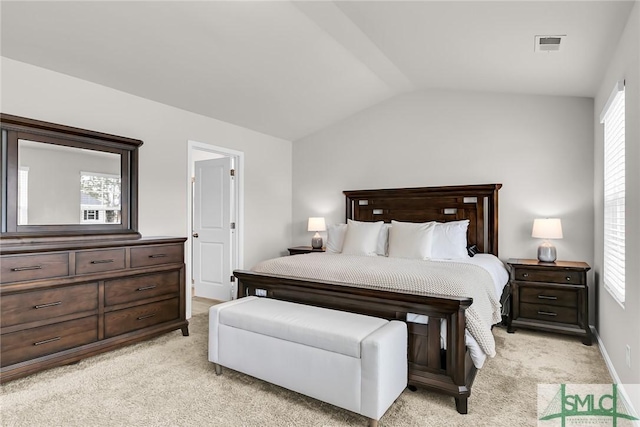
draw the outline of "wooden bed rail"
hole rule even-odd
[[[428,316],[429,320],[428,324],[422,324],[407,322],[409,335],[408,359],[409,365],[409,384],[424,387],[453,396],[459,413],[467,413],[467,401],[476,371],[469,358],[465,343],[465,312],[472,302],[472,298],[447,296],[432,294],[416,295],[398,290],[390,291],[375,289],[324,281],[313,281],[246,271],[235,271],[234,276],[238,278],[238,298],[253,295],[369,315],[377,317],[407,321],[407,314],[411,313]],[[446,321],[446,351],[441,350],[441,337],[440,330],[442,321]]]

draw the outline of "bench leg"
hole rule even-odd
[[[378,427],[378,420],[377,420],[370,418],[369,420],[368,427]]]
[[[214,363],[214,366],[216,375],[221,375],[222,373],[222,366],[218,364]]]

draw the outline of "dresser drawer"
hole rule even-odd
[[[573,308],[554,306],[549,305],[533,304],[521,302],[520,305],[520,317],[559,323],[577,324],[577,310]]]
[[[0,263],[0,272],[2,283],[8,283],[22,281],[69,276],[69,258],[68,253],[59,253],[23,256],[10,256],[2,257]]]
[[[105,305],[108,306],[149,298],[161,295],[174,294],[178,295],[180,291],[180,271],[171,271],[171,272],[152,274],[105,281]]]
[[[584,284],[584,274],[578,271],[562,270],[544,270],[520,268],[516,268],[515,273],[515,279],[520,281],[541,282],[577,284]]]
[[[3,296],[0,301],[1,313],[1,326],[5,327],[25,323],[53,318],[74,313],[98,309],[98,283],[90,283],[51,289],[14,294]]]
[[[148,304],[111,312],[105,314],[105,338],[116,336],[128,332],[144,328],[172,320],[178,319],[180,315],[179,299],[175,298],[169,300]]]
[[[131,267],[134,268],[164,264],[179,263],[184,263],[183,246],[181,243],[176,245],[168,245],[148,246],[136,248],[131,248]]]
[[[97,327],[97,315],[78,319],[2,335],[1,340],[1,365],[6,366],[23,361],[94,342],[98,340]]]
[[[111,249],[109,250],[85,251],[80,251],[76,252],[76,274],[84,274],[120,270],[125,268],[125,249]]]
[[[552,306],[577,307],[578,303],[578,295],[576,291],[553,288],[534,287],[524,286],[519,286],[520,297],[519,295],[520,301],[525,303],[542,304]]]

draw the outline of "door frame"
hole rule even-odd
[[[187,318],[191,318],[192,280],[192,242],[193,212],[193,184],[191,179],[194,175],[193,151],[203,151],[233,158],[235,183],[233,187],[232,196],[236,214],[236,228],[231,240],[234,250],[232,254],[232,269],[242,269],[244,264],[244,158],[243,152],[192,140],[188,140],[187,171],[187,230],[185,279],[186,293],[186,312]],[[232,288],[237,290],[237,285],[233,284]]]

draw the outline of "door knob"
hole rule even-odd
[[[191,235],[195,238],[198,238],[199,237],[198,233],[194,233]]]

